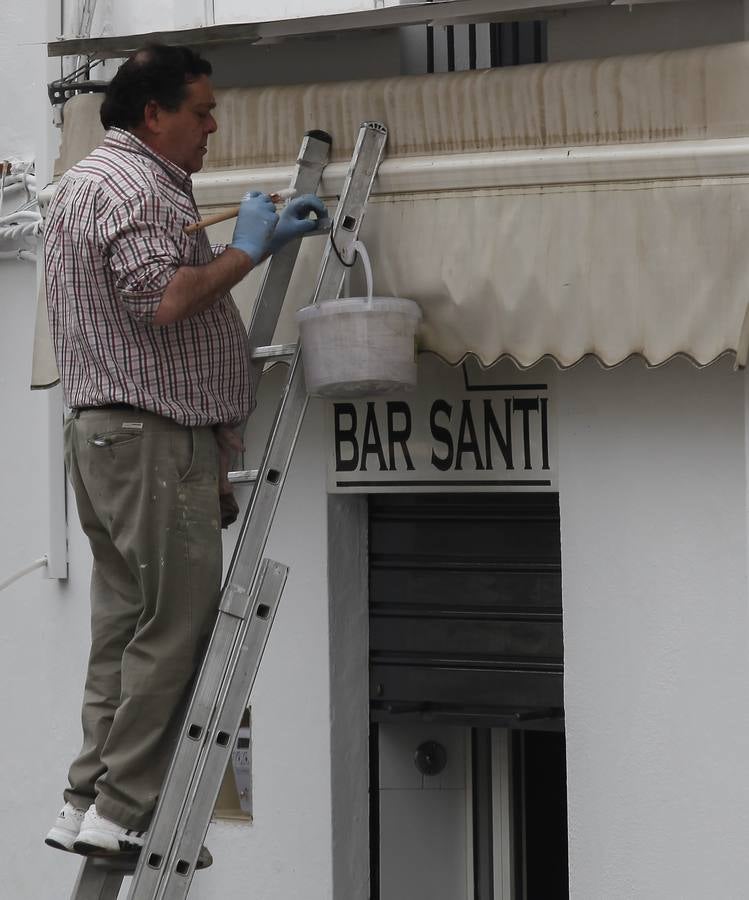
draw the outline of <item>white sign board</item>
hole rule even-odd
[[[332,401],[328,403],[329,467],[329,490],[336,493],[471,491],[557,491],[553,439],[554,403],[549,384],[550,369],[544,366],[542,372],[523,373],[509,363],[482,370],[471,362],[452,369],[432,357],[420,359],[418,391],[369,399]]]

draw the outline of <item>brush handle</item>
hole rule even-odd
[[[188,225],[184,227],[184,233],[189,235],[212,225],[237,217],[241,206],[234,206],[222,212],[208,216],[195,223]],[[272,201],[277,204],[296,195],[295,189],[284,189],[269,194]]]
[[[184,227],[184,233],[188,235],[192,234],[212,225],[237,217],[240,207],[236,206],[222,212],[210,215],[197,222]]]

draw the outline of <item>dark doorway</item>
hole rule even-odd
[[[517,900],[566,900],[569,896],[567,821],[566,768],[564,734],[526,731],[514,733],[512,757],[515,851],[515,884]]]

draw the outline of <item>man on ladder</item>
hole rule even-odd
[[[210,64],[188,49],[150,45],[125,61],[108,87],[100,115],[107,132],[103,144],[63,176],[49,210],[45,230],[46,277],[50,323],[66,402],[72,411],[65,425],[66,463],[94,560],[91,587],[91,649],[83,703],[84,746],[70,769],[66,803],[45,841],[53,847],[84,853],[133,853],[141,849],[178,731],[188,693],[217,612],[222,564],[220,486],[226,495],[228,457],[241,443],[232,429],[244,422],[253,405],[246,332],[229,292],[253,267],[291,240],[313,230],[328,213],[315,195],[294,198],[278,216],[270,196],[254,193],[243,199],[231,244],[215,257],[204,231],[188,237],[182,228],[198,218],[189,176],[201,169],[209,135],[216,130]]]

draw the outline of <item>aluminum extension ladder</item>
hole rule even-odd
[[[286,566],[262,556],[308,402],[298,345],[271,345],[301,243],[298,239],[271,257],[248,331],[252,351],[251,374],[256,384],[268,359],[290,357],[289,373],[259,469],[233,473],[230,480],[255,484],[221,595],[219,612],[145,843],[137,861],[88,856],[82,866],[70,900],[117,900],[125,876],[133,876],[127,900],[176,900],[187,897],[197,861],[275,615],[288,570]],[[339,297],[346,268],[353,262],[354,247],[387,137],[387,128],[378,122],[362,123],[322,259],[312,302]],[[290,186],[300,194],[316,192],[328,157],[331,140],[326,133],[313,131],[305,135]]]

